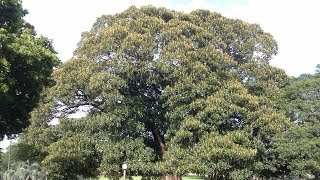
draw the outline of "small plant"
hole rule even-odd
[[[34,163],[30,165],[29,164],[24,162],[19,162],[21,163],[17,163],[14,167],[16,168],[8,170],[4,174],[3,172],[2,179],[5,180],[46,180],[47,173],[41,170],[40,166],[38,163]]]

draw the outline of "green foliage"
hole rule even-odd
[[[317,64],[316,68],[315,75],[318,76],[320,75],[320,64]]]
[[[21,137],[18,142],[19,143],[10,143],[10,146],[7,147],[5,152],[1,152],[0,167],[0,174],[2,174],[8,170],[8,166],[9,164],[9,168],[14,167],[14,170],[18,168],[22,165],[36,163],[41,161],[42,159],[38,158],[41,157],[41,153],[32,146],[26,143],[21,141]]]
[[[319,149],[320,145],[320,124],[309,126],[311,125],[298,126],[294,126],[289,129],[284,133],[280,135],[276,136],[272,143],[273,149],[272,153],[276,155],[277,165],[277,169],[282,170],[278,173],[294,178],[295,177],[306,178],[311,175],[318,179],[320,176],[320,153]]]
[[[36,163],[34,163],[30,165],[28,163],[22,162],[18,162],[20,163],[16,163],[14,169],[11,169],[2,174],[2,179],[5,180],[26,180],[31,179],[42,180],[46,180],[47,173],[45,171],[41,170],[40,165]]]
[[[290,118],[293,122],[300,124],[319,124],[320,118],[320,113],[318,110],[320,107],[320,77],[316,75],[312,76],[313,75],[305,75],[298,78],[292,80],[292,83],[286,89],[282,96],[280,103],[280,108],[285,111],[285,112]]]
[[[53,179],[76,179],[77,175],[81,174],[82,176],[87,177],[93,176],[97,174],[96,170],[99,164],[99,155],[95,149],[95,145],[89,137],[84,134],[77,134],[70,137],[64,138],[59,141],[52,144],[48,147],[48,151],[52,152],[44,159],[43,163],[51,174]]]
[[[213,178],[219,178],[226,177],[234,179],[237,177],[241,179],[246,179],[253,175],[249,168],[252,164],[257,153],[251,143],[246,136],[237,131],[236,131],[223,135],[216,133],[204,135],[197,145],[191,148],[182,148],[176,145],[171,145],[166,155],[169,160],[163,163],[164,169],[175,174],[182,175],[192,171],[197,174],[206,175]],[[237,166],[235,170],[233,166]]]
[[[102,162],[100,166],[100,171],[105,173],[108,176],[113,175],[118,177],[122,176],[122,170],[120,162],[125,163],[130,165],[130,169],[127,171],[127,175],[129,176],[138,174],[148,176],[148,174],[154,174],[154,167],[153,161],[155,161],[154,153],[151,148],[145,146],[142,139],[137,139],[135,140],[121,140],[117,142],[113,142],[107,141],[103,147],[104,151],[103,153]],[[122,142],[127,141],[129,142]]]
[[[0,65],[0,140],[6,135],[10,135],[19,133],[29,124],[28,120],[29,114],[37,104],[39,99],[39,95],[44,87],[52,84],[51,75],[53,67],[57,66],[59,62],[52,47],[51,43],[46,37],[36,37],[33,29],[21,18],[27,13],[22,8],[20,0],[1,0],[0,3]]]
[[[16,32],[27,26],[27,23],[21,18],[27,14],[27,11],[22,7],[21,0],[0,0],[0,28],[6,29],[10,32]]]
[[[320,79],[316,71],[316,75],[303,75],[298,78],[292,79],[290,85],[286,87],[279,101],[279,108],[286,113],[293,123],[293,126],[281,134],[276,135],[271,144],[272,147],[270,152],[270,156],[273,159],[270,164],[274,176],[287,176],[290,178],[298,177],[302,178],[313,177],[316,179],[320,179],[320,156],[319,152],[320,144],[320,116],[319,112],[320,104]]]
[[[0,153],[0,174],[1,174],[6,171],[6,167],[7,167],[5,164],[4,154],[1,150]]]
[[[17,143],[15,143],[10,146],[10,155],[11,161],[16,162],[39,162],[43,159],[40,158],[42,155],[40,151],[38,150],[33,146],[25,142],[20,141]],[[8,151],[5,153],[8,154]]]
[[[188,14],[165,9],[146,6],[139,9],[132,7],[117,15],[100,17],[89,32],[85,32],[77,48],[75,57],[60,66],[54,73],[55,85],[45,90],[41,99],[39,107],[32,112],[32,122],[26,133],[24,140],[45,154],[43,163],[51,172],[52,176],[58,178],[75,177],[76,175],[93,176],[96,170],[112,178],[120,177],[122,163],[126,162],[129,166],[128,175],[143,175],[149,177],[159,177],[167,174],[180,175],[191,172],[218,178],[246,179],[262,171],[264,160],[272,137],[287,128],[289,120],[283,115],[275,111],[274,100],[278,98],[282,88],[287,84],[287,77],[283,71],[268,65],[269,60],[277,51],[277,46],[271,35],[264,32],[258,25],[246,23],[240,20],[229,19],[213,12],[198,10]],[[79,119],[69,117],[82,110],[88,111],[86,116]],[[49,124],[56,117],[60,123],[54,126]]]

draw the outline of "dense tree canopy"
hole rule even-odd
[[[204,10],[198,10],[187,14],[166,9],[147,6],[139,9],[134,7],[114,16],[106,15],[98,18],[90,31],[84,33],[73,58],[60,66],[54,73],[55,85],[44,92],[39,106],[32,114],[32,123],[22,140],[42,151],[43,164],[51,171],[51,175],[60,179],[67,179],[79,174],[86,176],[93,176],[95,171],[116,177],[121,175],[121,164],[125,162],[129,165],[128,175],[161,176],[167,174],[180,175],[191,172],[210,176],[214,178],[243,179],[254,176],[262,176],[271,169],[266,164],[266,154],[272,137],[286,128],[289,122],[285,116],[277,112],[274,101],[287,83],[287,78],[284,71],[269,65],[269,61],[277,52],[277,45],[271,35],[263,31],[258,25],[224,17],[219,14]],[[87,111],[86,116],[79,118],[72,118],[80,111]],[[49,125],[57,118],[60,123],[56,125]]]
[[[29,124],[28,122],[29,114],[36,105],[39,99],[39,96],[44,86],[48,86],[51,82],[51,74],[54,66],[58,65],[58,60],[53,49],[50,41],[44,37],[37,37],[32,27],[21,18],[27,13],[22,7],[20,0],[1,0],[0,3],[0,140],[6,135],[9,135],[19,133]]]
[[[320,106],[320,76],[317,74],[314,75],[306,74],[294,79],[293,79],[290,85],[286,87],[286,89],[283,94],[279,104],[281,109],[285,110],[285,112],[292,120],[298,124],[309,124],[311,125],[320,123],[320,110],[319,112]]]
[[[292,79],[291,84],[287,86],[279,99],[279,108],[287,114],[290,118],[294,125],[282,134],[278,134],[272,141],[272,149],[271,153],[277,160],[273,162],[273,163],[278,170],[277,174],[281,176],[289,176],[290,178],[299,177],[303,178],[312,177],[316,179],[320,179],[320,114],[319,110],[320,106],[320,78],[317,70],[315,75],[306,74],[296,78]]]

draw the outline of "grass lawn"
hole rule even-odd
[[[140,176],[133,176],[133,178],[132,176],[133,180],[141,180],[142,177]],[[108,178],[104,177],[100,177],[99,180],[110,180]]]
[[[183,175],[182,180],[204,180],[204,178],[196,176],[184,176]],[[141,180],[142,177],[140,176],[133,176],[133,180]],[[102,177],[100,177],[99,180],[108,180],[108,178]]]
[[[197,176],[184,176],[183,175],[182,180],[204,180],[204,178]]]

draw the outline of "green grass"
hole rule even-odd
[[[133,176],[133,178],[132,176],[133,180],[141,180],[142,177],[140,176]],[[108,178],[104,177],[101,176],[99,179],[100,180],[110,180]]]
[[[183,175],[182,180],[204,180],[204,178],[197,176],[184,176]]]
[[[132,176],[133,180],[141,180],[143,178],[140,176],[133,176],[133,178]]]
[[[183,175],[182,180],[204,180],[204,178],[196,176],[184,176]],[[133,176],[133,180],[141,180],[142,177],[140,176]],[[108,178],[104,177],[100,177],[99,180],[108,180]]]

